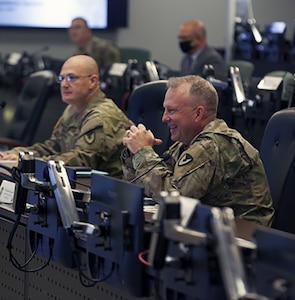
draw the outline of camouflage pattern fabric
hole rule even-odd
[[[72,106],[68,105],[56,125],[50,138],[42,143],[37,143],[29,147],[18,147],[11,150],[9,152],[17,153],[21,151],[32,151],[36,157],[46,160],[59,160],[64,161],[67,166],[87,166],[97,170],[106,171],[112,176],[122,178],[122,171],[120,159],[120,155],[123,149],[122,140],[125,131],[133,124],[120,109],[116,106],[112,100],[105,97],[104,93],[97,91],[91,98],[83,112],[79,114],[75,112]]]
[[[86,48],[78,48],[74,50],[73,55],[81,55],[86,54],[94,58],[98,65],[100,69],[104,69],[113,64],[111,63],[117,62],[121,62],[122,59],[120,51],[114,44],[110,41],[93,36],[90,42],[87,46]]]
[[[250,144],[235,130],[229,128],[223,120],[217,119],[208,124],[194,139],[188,147],[179,142],[174,143],[166,153],[170,153],[170,160],[160,164],[136,182],[144,187],[146,195],[153,197],[155,200],[159,200],[159,192],[163,190],[178,190],[181,195],[198,199],[204,204],[219,207],[232,207],[235,216],[267,226],[271,225],[274,213],[269,187],[263,165],[257,150]],[[151,147],[144,147],[133,156],[125,149],[121,157],[123,168],[124,178],[129,181],[143,172],[161,160]]]

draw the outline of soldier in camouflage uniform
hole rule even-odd
[[[91,57],[84,55],[80,55],[71,57],[65,62],[57,79],[61,86],[60,88],[62,100],[68,105],[53,130],[51,137],[43,143],[37,143],[29,147],[17,147],[5,152],[0,153],[0,159],[13,160],[17,160],[19,151],[32,151],[36,157],[46,160],[59,160],[64,161],[67,166],[86,166],[98,170],[106,171],[112,176],[122,178],[122,169],[120,159],[120,155],[123,149],[122,140],[125,131],[133,124],[117,106],[100,91],[99,84],[98,68],[96,63]]]
[[[168,82],[168,88],[164,102],[164,113],[162,119],[169,126],[172,140],[176,141],[164,155],[169,160],[163,161],[155,152],[151,146],[161,143],[142,123],[127,130],[122,142],[128,147],[122,153],[122,159],[124,178],[129,181],[142,174],[150,168],[151,170],[134,182],[143,185],[146,195],[158,200],[160,191],[177,189],[181,195],[198,199],[204,204],[212,206],[222,207],[227,206],[233,209],[235,216],[270,227],[273,218],[274,210],[265,171],[258,151],[235,130],[229,128],[223,120],[216,118],[218,101],[218,97],[215,88],[207,81],[198,76],[189,75],[184,77],[170,78]]]
[[[114,44],[110,41],[93,36],[91,31],[87,24],[86,20],[82,18],[76,18],[72,20],[71,26],[69,30],[69,36],[71,40],[77,47],[73,50],[73,55],[77,55],[86,54],[94,58],[100,68],[101,73],[102,75],[103,71],[115,62],[121,62],[122,59],[120,51]]]

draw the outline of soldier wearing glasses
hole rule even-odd
[[[53,130],[51,137],[42,143],[37,143],[28,147],[17,147],[5,152],[0,152],[0,159],[5,160],[17,160],[19,151],[32,151],[36,157],[46,160],[59,160],[64,161],[67,166],[86,166],[98,170],[106,171],[112,176],[120,178],[122,174],[120,161],[119,157],[122,150],[122,138],[126,130],[132,123],[120,109],[115,104],[111,99],[106,98],[105,94],[99,89],[99,82],[98,67],[94,59],[86,55],[77,55],[69,58],[63,65],[60,73],[57,77],[57,81],[60,85],[60,89],[62,101],[68,104],[62,115]]]

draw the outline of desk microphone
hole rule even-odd
[[[149,168],[144,172],[141,174],[137,176],[130,181],[128,182],[131,183],[132,183],[139,179],[148,173],[153,169],[159,164],[163,162],[168,160],[171,156],[170,153],[165,153],[167,154],[164,154],[160,161],[157,162]]]
[[[6,101],[2,101],[0,104],[0,110],[4,109],[4,108],[6,105],[7,104]]]

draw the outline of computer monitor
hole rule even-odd
[[[88,222],[97,226],[101,229],[102,234],[98,237],[88,237],[86,244],[86,250],[88,262],[88,268],[93,279],[102,279],[106,278],[106,282],[138,297],[145,294],[143,265],[138,258],[138,254],[143,251],[144,243],[144,224],[143,201],[143,189],[137,185],[104,175],[92,173],[91,176],[91,200],[89,204],[89,209]]]
[[[124,27],[128,27],[128,8],[129,4],[127,0],[122,0],[118,1],[114,0],[84,0],[83,2],[79,0],[72,0],[70,9],[67,5],[68,3],[55,0],[51,1],[25,1],[27,2],[16,0],[18,1],[1,1],[0,20],[0,27],[9,28],[43,28],[66,29],[68,28],[73,18],[77,17],[81,17],[85,18],[92,29],[107,29]],[[54,14],[54,18],[47,17]],[[59,9],[57,12],[56,8],[58,4]]]
[[[271,23],[269,27],[269,33],[274,34],[285,34],[286,30],[286,23],[281,21],[277,21],[272,23]]]

